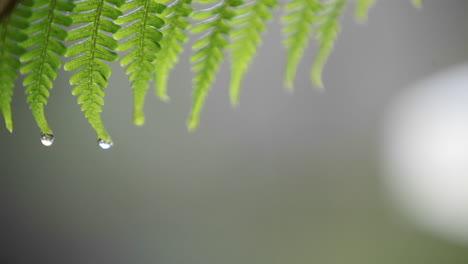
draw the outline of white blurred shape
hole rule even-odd
[[[409,216],[424,229],[450,240],[468,244],[468,65],[462,65],[437,74],[410,87],[398,97],[390,107],[384,126],[383,148],[385,173],[385,182],[395,203]]]

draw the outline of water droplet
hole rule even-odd
[[[54,135],[52,134],[50,134],[42,132],[41,135],[40,140],[41,138],[41,143],[45,146],[51,146],[53,144],[54,140]]]
[[[113,145],[113,143],[111,142],[109,142],[99,138],[98,141],[99,146],[103,149],[105,150],[110,149]]]

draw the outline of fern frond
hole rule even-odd
[[[284,44],[287,50],[287,59],[285,73],[285,86],[289,89],[293,90],[295,76],[297,71],[297,67],[307,45],[313,29],[313,24],[317,23],[318,17],[317,13],[319,12],[322,7],[321,0],[292,0],[285,5],[286,14],[282,16],[282,20],[285,25],[283,29],[283,33],[285,36]]]
[[[357,20],[361,22],[365,22],[367,20],[369,11],[371,7],[375,4],[376,0],[356,0],[355,7],[355,16]]]
[[[232,22],[234,28],[231,32],[231,50],[230,54],[231,60],[230,101],[232,105],[237,105],[239,101],[239,95],[241,82],[256,52],[257,48],[261,41],[261,34],[266,28],[265,22],[272,17],[272,8],[276,7],[278,4],[277,0],[255,0],[236,9],[236,16]]]
[[[197,127],[201,110],[208,91],[215,78],[215,76],[224,57],[224,50],[228,44],[228,35],[231,29],[230,20],[236,15],[232,8],[242,4],[242,0],[222,0],[222,2],[211,8],[194,13],[193,18],[203,21],[195,25],[191,28],[192,33],[208,32],[195,42],[192,47],[196,52],[190,57],[193,64],[192,69],[195,73],[193,80],[193,102],[187,125],[189,130],[193,130]],[[203,2],[214,2],[212,0]]]
[[[419,8],[423,7],[422,6],[422,4],[423,0],[411,0],[411,4],[412,3],[414,7]]]
[[[57,70],[61,65],[61,60],[59,56],[63,56],[66,52],[66,48],[62,42],[67,37],[67,32],[59,26],[70,26],[72,22],[71,18],[61,13],[72,11],[74,6],[72,2],[68,0],[36,0],[33,6],[34,12],[29,19],[31,26],[24,31],[30,37],[20,44],[28,50],[19,58],[23,64],[21,67],[21,73],[26,74],[22,84],[26,87],[27,100],[36,122],[42,133],[47,134],[52,134],[44,114],[44,105],[46,105],[50,90],[57,75]]]
[[[333,0],[323,4],[323,8],[320,13],[318,22],[315,30],[316,32],[316,37],[319,47],[312,65],[311,72],[311,80],[314,85],[319,88],[323,88],[322,73],[324,65],[330,53],[333,48],[334,42],[340,29],[339,19],[347,0]]]
[[[25,41],[27,39],[27,35],[21,31],[28,27],[28,23],[27,19],[31,14],[29,6],[32,5],[32,1],[25,1],[23,0],[17,5],[11,13],[2,17],[0,21],[0,110],[3,116],[6,128],[12,133],[13,127],[10,102],[13,94],[13,90],[20,66],[19,56],[21,56],[26,50],[19,46],[19,42]]]
[[[120,63],[123,66],[127,66],[126,72],[129,76],[133,93],[134,100],[133,111],[133,123],[141,126],[144,122],[144,116],[143,109],[146,92],[150,82],[153,80],[153,62],[156,58],[156,54],[160,49],[160,41],[163,34],[158,30],[164,25],[164,21],[158,16],[166,7],[162,4],[158,3],[154,0],[133,0],[127,2],[121,6],[120,10],[124,12],[133,11],[120,17],[116,21],[117,24],[125,25],[113,35],[118,40],[126,38],[119,46],[117,50],[122,51],[130,50],[126,55],[121,58]]]
[[[183,45],[188,39],[187,33],[184,31],[191,25],[187,18],[194,10],[190,7],[191,0],[177,0],[170,5],[169,5],[163,13],[166,26],[162,28],[163,38],[160,42],[161,50],[158,54],[156,60],[154,61],[155,83],[156,94],[161,100],[166,101],[169,99],[167,92],[167,82],[170,71],[178,60],[179,56],[183,50]]]
[[[112,22],[123,14],[116,8],[122,4],[125,0],[84,0],[77,3],[71,15],[74,24],[84,23],[84,25],[69,32],[66,40],[71,41],[83,40],[74,44],[67,49],[66,56],[74,57],[64,64],[65,70],[71,71],[75,71],[70,78],[70,84],[75,85],[72,91],[73,95],[79,95],[77,99],[85,116],[90,124],[96,132],[100,142],[112,142],[102,122],[101,114],[104,101],[103,97],[105,93],[104,90],[108,83],[107,79],[110,77],[111,69],[105,61],[114,61],[119,57],[113,50],[117,48],[118,42],[108,34],[116,33],[121,27]]]

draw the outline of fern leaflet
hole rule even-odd
[[[287,58],[285,74],[285,86],[289,89],[293,89],[295,76],[296,75],[297,67],[306,47],[308,43],[309,37],[312,33],[313,23],[316,23],[318,19],[317,13],[323,7],[319,0],[292,0],[285,5],[286,14],[282,18],[283,22],[286,24],[283,29],[283,33],[285,36],[284,44],[287,50]]]
[[[190,6],[191,0],[177,0],[170,5],[169,5],[163,13],[166,26],[162,28],[163,38],[160,42],[161,50],[158,54],[156,60],[154,61],[155,83],[156,94],[161,100],[166,101],[169,99],[167,92],[167,82],[170,71],[178,60],[179,55],[183,52],[183,44],[189,39],[185,32],[185,30],[189,27],[190,23],[187,21],[187,17],[194,11]]]
[[[66,51],[66,47],[61,43],[67,37],[67,32],[59,26],[70,26],[72,22],[71,18],[61,13],[65,11],[70,11],[74,8],[72,2],[68,0],[36,0],[33,6],[34,12],[29,19],[31,26],[24,31],[30,36],[27,40],[21,43],[23,47],[29,49],[19,58],[24,63],[21,67],[21,72],[26,75],[22,83],[26,88],[27,99],[36,122],[42,133],[48,134],[52,134],[44,114],[44,106],[47,102],[49,96],[49,92],[57,75],[57,70],[61,65],[61,60],[58,56],[63,56]]]
[[[117,24],[127,24],[114,34],[114,37],[119,40],[125,38],[127,39],[119,45],[118,50],[123,51],[131,50],[126,55],[121,58],[120,65],[127,66],[126,71],[129,77],[133,91],[134,102],[133,115],[133,122],[137,125],[142,125],[144,122],[144,117],[143,108],[146,91],[153,78],[153,63],[160,48],[159,42],[162,38],[162,34],[159,30],[164,24],[164,20],[157,16],[165,9],[165,6],[153,0],[134,0],[124,3],[120,9],[125,12],[132,10],[132,12],[120,17],[116,21]]]
[[[77,99],[85,116],[90,124],[96,132],[100,142],[104,141],[110,144],[111,140],[102,122],[101,116],[102,108],[104,101],[103,97],[105,93],[104,90],[108,83],[107,79],[110,77],[111,69],[104,61],[114,61],[119,57],[113,50],[118,47],[118,42],[113,38],[105,33],[116,33],[120,27],[112,21],[117,19],[122,13],[117,9],[125,0],[84,0],[77,3],[71,15],[74,24],[85,23],[85,25],[70,31],[67,37],[68,41],[84,40],[69,47],[65,55],[73,58],[64,65],[65,70],[71,71],[75,71],[70,78],[70,84],[75,85],[72,91],[73,95],[79,95]]]
[[[195,73],[193,81],[193,99],[192,106],[187,125],[189,130],[193,130],[197,127],[201,110],[208,91],[213,81],[224,56],[223,52],[228,44],[227,36],[232,28],[229,22],[235,15],[235,12],[231,9],[242,4],[241,0],[224,0],[214,7],[194,13],[193,17],[198,20],[205,20],[193,26],[191,32],[196,33],[204,31],[209,31],[195,42],[192,47],[196,52],[190,57],[193,64],[192,69]],[[206,2],[212,2],[215,0],[210,0]]]
[[[265,22],[272,17],[271,9],[278,5],[277,0],[255,0],[252,2],[236,9],[236,16],[233,20],[234,29],[231,32],[231,67],[230,100],[232,105],[237,105],[239,101],[239,94],[241,82],[246,71],[256,52],[258,46],[261,41],[261,32],[265,30],[266,28]]]
[[[19,55],[20,57],[25,51],[18,43],[27,39],[27,35],[21,31],[28,27],[28,23],[27,19],[31,14],[29,7],[32,3],[32,1],[25,1],[23,0],[17,5],[12,13],[2,17],[0,21],[0,107],[6,127],[11,133],[13,129],[13,125],[10,104],[16,79],[18,76],[18,70],[20,67]]]
[[[312,82],[316,87],[323,88],[322,73],[324,65],[331,51],[338,32],[340,28],[339,21],[342,10],[345,5],[347,0],[335,0],[327,2],[327,4],[323,4],[323,8],[319,16],[319,19],[316,28],[316,36],[319,47],[312,65],[311,72],[311,78]]]
[[[371,7],[372,7],[376,0],[356,0],[355,12],[355,16],[357,20],[363,22],[367,20],[369,11]]]

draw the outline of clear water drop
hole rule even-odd
[[[101,148],[102,149],[106,150],[111,148],[113,145],[113,143],[111,142],[106,141],[100,138],[98,139],[98,143]]]
[[[54,135],[52,134],[50,134],[42,132],[41,135],[40,140],[41,138],[41,143],[45,146],[51,146],[53,144],[54,140]]]

